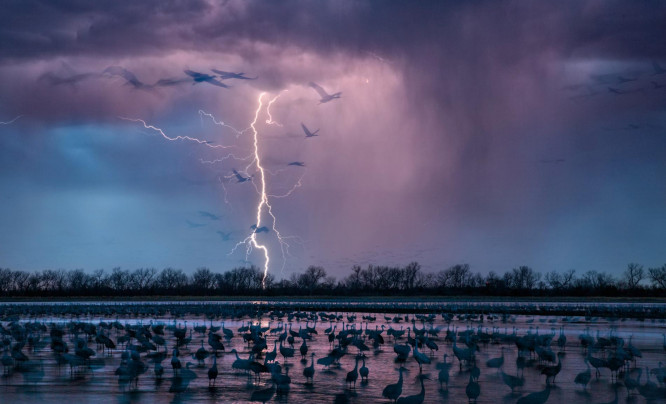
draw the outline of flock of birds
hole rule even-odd
[[[439,394],[430,395],[429,401],[448,399],[449,388],[457,390],[455,402],[462,398],[460,380],[465,379],[464,391],[469,403],[476,403],[487,384],[492,392],[503,391],[520,404],[544,404],[562,380],[567,355],[574,355],[574,360],[586,366],[581,372],[564,372],[578,387],[577,393],[587,396],[607,378],[615,392],[614,404],[618,402],[618,389],[623,387],[628,397],[642,397],[647,401],[666,400],[666,369],[661,365],[650,368],[644,357],[666,351],[666,333],[663,337],[663,346],[637,348],[632,337],[621,337],[614,327],[592,330],[588,327],[577,335],[566,327],[590,322],[575,318],[530,318],[523,325],[529,328],[522,332],[516,326],[516,315],[438,313],[405,315],[367,314],[275,310],[264,312],[247,310],[222,313],[196,313],[201,320],[193,323],[173,306],[134,314],[131,321],[81,320],[74,316],[67,320],[57,313],[50,318],[46,313],[24,322],[19,316],[5,314],[0,322],[1,361],[6,385],[19,373],[29,383],[41,383],[46,376],[45,366],[66,380],[67,371],[71,380],[102,372],[108,363],[115,370],[103,373],[116,379],[120,391],[137,391],[140,380],[169,381],[169,393],[177,395],[202,387],[195,379],[207,379],[208,389],[224,393],[225,386],[220,375],[245,380],[252,391],[244,400],[263,402],[288,396],[293,385],[314,387],[317,383],[331,383],[337,377],[344,390],[332,398],[337,402],[349,402],[356,394],[358,384],[367,387],[381,379],[388,380],[393,369],[398,380],[383,387],[373,399],[405,404],[426,402],[426,380],[437,380]],[[527,394],[533,381],[541,377],[542,388]],[[481,358],[481,352],[492,352],[500,356]],[[418,391],[406,384],[413,379]],[[293,370],[299,360],[302,369]],[[153,319],[171,317],[168,321]],[[405,376],[418,371],[415,377]]]

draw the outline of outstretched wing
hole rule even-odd
[[[303,131],[307,134],[305,135],[309,135],[310,133],[310,132],[307,128],[302,122],[301,124]]]
[[[227,85],[214,78],[209,78],[205,80],[206,82],[211,84],[217,86],[225,88],[229,88],[230,86]]]
[[[164,87],[169,86],[173,86],[188,82],[191,82],[191,80],[186,78],[165,78],[157,81],[154,85],[155,86],[159,86]]]
[[[210,70],[217,74],[221,76],[223,76],[223,78],[227,78],[233,76],[233,73],[219,70],[215,69],[212,69]]]
[[[313,82],[310,82],[309,85],[311,87],[323,98],[329,96],[323,88],[319,85]]]
[[[145,85],[130,71],[120,66],[110,66],[104,70],[104,73],[111,74],[109,75],[119,76],[123,78],[134,87],[141,87]]]

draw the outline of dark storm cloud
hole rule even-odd
[[[318,81],[330,92],[343,91],[343,98],[314,110],[318,96],[308,87],[291,100],[300,113],[276,110],[286,127],[265,136],[276,146],[266,161],[305,161],[310,181],[302,190],[307,196],[281,207],[296,228],[305,221],[302,206],[307,206],[313,234],[321,238],[314,256],[324,256],[330,245],[344,252],[352,243],[361,245],[354,253],[370,250],[367,239],[391,248],[416,241],[427,248],[444,241],[449,250],[437,262],[461,260],[486,265],[494,259],[506,267],[521,259],[543,265],[549,251],[568,244],[579,223],[586,223],[581,237],[603,239],[590,256],[600,256],[629,236],[620,230],[631,218],[617,213],[639,211],[629,233],[650,250],[658,236],[659,203],[665,192],[654,173],[666,171],[665,141],[658,130],[625,131],[632,124],[642,128],[663,127],[664,102],[658,90],[666,78],[653,75],[653,59],[666,66],[666,4],[662,2],[584,1],[544,2],[498,1],[386,1],[354,2],[336,1],[227,1],[129,1],[7,1],[0,3],[0,36],[3,116],[29,115],[32,124],[64,125],[99,121],[117,125],[118,116],[161,118],[176,126],[200,105],[213,105],[243,123],[255,94],[244,96],[244,88],[275,91]],[[39,142],[13,139],[14,153],[0,161],[4,170],[21,163],[21,152],[52,168],[42,181],[51,184],[121,183],[137,172],[167,189],[173,183],[160,178],[160,162],[183,161],[176,151],[137,140],[135,147],[100,145],[89,150],[79,144],[52,143],[58,155],[37,155]],[[213,75],[212,68],[245,72],[252,82],[228,81],[230,89],[188,84],[184,69]],[[300,133],[299,121],[322,132],[301,154],[287,147],[282,138]],[[205,183],[213,182],[216,175],[181,165],[169,166],[163,177],[180,176]],[[578,260],[584,249],[569,248],[557,265],[588,264],[596,259]],[[368,222],[361,230],[333,221],[331,211],[353,223]],[[110,65],[118,73],[131,72],[136,79],[101,74]],[[358,78],[368,76],[372,91],[360,90]],[[636,250],[636,246],[610,258],[616,263]],[[162,83],[150,91],[140,91],[140,83]],[[84,160],[72,150],[97,154]],[[112,167],[115,160],[125,162],[121,168]],[[337,118],[324,115],[333,109]]]

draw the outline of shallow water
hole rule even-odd
[[[208,388],[207,370],[212,364],[212,356],[207,359],[203,367],[190,367],[197,375],[184,393],[169,393],[173,375],[170,364],[171,349],[175,343],[171,333],[166,330],[170,355],[162,363],[165,368],[163,381],[155,381],[152,362],[142,359],[151,367],[140,378],[136,388],[122,388],[114,373],[120,364],[122,349],[115,350],[108,356],[98,351],[90,369],[83,369],[71,375],[67,366],[58,367],[48,344],[33,353],[27,347],[22,350],[30,357],[30,371],[18,369],[0,379],[0,403],[58,403],[69,402],[104,403],[179,403],[248,402],[254,391],[270,388],[269,374],[263,374],[260,381],[231,368],[236,357],[230,350],[237,349],[241,358],[247,359],[250,351],[236,329],[252,320],[247,317],[241,319],[214,319],[213,324],[218,327],[224,320],[226,328],[234,330],[234,339],[223,341],[226,351],[218,357],[219,374],[215,388]],[[609,369],[602,369],[598,380],[593,375],[586,391],[574,383],[574,376],[585,369],[584,355],[578,336],[589,328],[589,335],[608,338],[612,335],[623,339],[642,351],[642,358],[638,358],[635,367],[653,369],[666,360],[666,353],[662,336],[666,331],[664,320],[598,319],[514,315],[501,319],[467,320],[454,318],[449,324],[444,320],[439,310],[433,323],[416,322],[417,329],[434,327],[442,330],[434,340],[440,349],[432,353],[425,345],[419,350],[430,357],[432,363],[423,365],[425,402],[465,403],[468,399],[465,390],[470,378],[470,366],[460,367],[452,352],[452,345],[444,340],[447,327],[461,331],[472,328],[492,333],[494,326],[502,333],[511,333],[514,328],[520,337],[528,332],[543,334],[555,333],[551,347],[554,352],[559,352],[556,342],[561,326],[568,338],[561,370],[550,392],[549,403],[600,403],[613,401],[616,390],[621,403],[628,399],[623,377],[612,384]],[[357,347],[350,346],[346,355],[341,358],[339,367],[333,365],[329,370],[315,363],[314,384],[306,384],[302,369],[310,364],[309,354],[315,352],[315,360],[326,356],[331,348],[323,329],[336,324],[338,330],[350,325],[347,316],[354,313],[341,313],[344,320],[335,322],[319,321],[316,327],[318,332],[308,343],[308,362],[301,361],[299,350],[301,339],[296,337],[294,358],[285,359],[278,353],[278,361],[288,369],[292,381],[288,394],[272,396],[271,401],[294,403],[333,402],[336,398],[354,403],[390,402],[381,395],[385,386],[398,380],[400,363],[395,363],[394,340],[384,332],[385,343],[377,351],[367,341],[366,365],[369,369],[369,380],[362,383],[360,376],[355,388],[346,387],[345,375],[354,368]],[[516,403],[520,397],[546,388],[545,376],[541,375],[539,362],[533,357],[524,370],[524,386],[514,393],[506,386],[497,370],[486,367],[486,360],[500,356],[502,346],[505,358],[503,372],[516,376],[517,349],[515,343],[479,344],[476,363],[480,371],[479,383],[482,390],[477,403]],[[125,318],[77,315],[77,321],[135,323],[162,322],[169,325],[174,319],[168,313],[162,317],[130,316]],[[411,354],[402,365],[408,370],[404,374],[403,396],[418,394],[421,390],[418,364]],[[413,315],[407,314],[411,322],[386,322],[383,313],[375,313],[376,321],[367,323],[361,319],[367,313],[356,313],[356,328],[411,328]],[[182,349],[180,358],[184,368],[187,361],[197,364],[192,355],[202,344],[208,348],[207,337],[195,332],[187,349]],[[438,374],[445,352],[451,365],[448,389],[439,387]],[[195,316],[190,314],[178,317],[179,325],[211,324],[203,315]],[[270,320],[268,313],[252,322],[276,328],[281,319]],[[36,320],[47,322],[68,322],[72,318],[47,316]],[[294,318],[291,323],[292,330],[305,329],[306,322]],[[266,333],[268,351],[272,350],[277,334]],[[628,401],[634,403],[647,402],[643,396],[635,394]],[[651,402],[666,402],[666,391],[662,388],[657,399]],[[124,333],[113,330],[110,335],[113,340]],[[646,384],[646,371],[643,370],[641,383]],[[95,350],[97,344],[93,341],[87,345]],[[405,344],[407,334],[397,342]],[[48,342],[49,336],[45,333],[42,342]],[[603,352],[595,352],[594,356],[603,356]]]

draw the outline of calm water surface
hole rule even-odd
[[[207,334],[192,332],[192,342],[181,350],[181,363],[192,362],[191,368],[197,375],[184,393],[169,393],[173,375],[170,364],[171,350],[175,343],[172,332],[165,331],[169,356],[162,362],[166,373],[161,381],[156,380],[153,370],[153,363],[142,355],[142,359],[150,368],[140,376],[136,388],[120,387],[116,373],[121,361],[122,347],[107,355],[98,350],[91,364],[91,369],[78,371],[71,375],[68,366],[58,367],[50,348],[48,331],[41,336],[42,347],[33,352],[26,346],[22,351],[29,356],[30,371],[13,370],[0,379],[0,403],[180,403],[248,402],[253,392],[270,387],[270,374],[263,374],[260,381],[231,368],[237,356],[229,351],[236,348],[241,358],[247,359],[251,350],[237,331],[239,327],[251,323],[273,328],[283,323],[295,331],[306,326],[306,321],[295,318],[289,323],[286,316],[271,319],[267,313],[260,318],[214,319],[212,324],[233,330],[234,338],[222,340],[226,352],[219,355],[217,361],[219,372],[215,388],[208,388],[207,372],[212,363],[212,357],[207,358],[203,366],[197,366],[193,355],[202,343],[208,349]],[[617,391],[618,402],[644,403],[648,401],[640,394],[628,396],[622,374],[617,383],[612,382],[609,369],[602,369],[598,380],[593,376],[586,390],[573,382],[576,375],[586,369],[585,358],[578,336],[586,332],[595,338],[620,337],[640,350],[642,355],[628,370],[633,378],[639,377],[634,367],[642,368],[641,384],[647,383],[647,369],[659,368],[661,362],[666,362],[665,320],[644,320],[549,316],[515,315],[484,320],[456,318],[447,323],[439,310],[433,322],[416,321],[416,328],[440,328],[439,336],[430,338],[438,345],[438,350],[432,352],[425,345],[420,349],[432,362],[423,366],[425,402],[465,403],[468,399],[465,390],[470,378],[470,366],[460,367],[452,352],[452,345],[444,340],[447,329],[483,331],[523,335],[527,333],[555,334],[551,346],[554,352],[560,351],[556,343],[561,329],[567,337],[561,370],[550,392],[548,403],[596,403],[613,402]],[[385,343],[374,350],[371,341],[364,341],[371,348],[365,353],[369,376],[367,383],[359,378],[355,388],[346,387],[346,373],[354,369],[357,347],[349,346],[347,354],[340,359],[340,366],[331,366],[329,370],[315,363],[314,384],[306,384],[303,369],[310,364],[309,353],[315,353],[315,360],[327,356],[331,349],[325,329],[337,325],[337,331],[355,324],[356,329],[405,329],[413,327],[411,314],[408,322],[385,321],[385,316],[399,317],[393,314],[375,312],[376,321],[361,320],[369,313],[338,312],[344,316],[340,321],[317,321],[317,332],[308,343],[308,361],[301,361],[299,350],[302,340],[295,337],[295,357],[286,360],[278,353],[277,359],[292,379],[288,394],[274,395],[270,401],[290,403],[345,402],[357,403],[390,402],[381,395],[385,386],[398,381],[400,365],[405,367],[402,396],[417,395],[421,390],[418,364],[412,355],[403,363],[397,363],[393,347],[395,341],[384,332]],[[541,375],[541,366],[534,355],[523,370],[524,386],[512,393],[497,370],[486,367],[486,360],[500,357],[503,346],[504,359],[503,372],[518,375],[516,366],[517,350],[514,343],[480,343],[476,363],[480,370],[478,403],[516,403],[522,396],[546,389],[545,376]],[[129,316],[125,318],[90,316],[78,316],[75,320],[94,323],[119,321],[124,324],[173,323],[173,317],[168,314],[162,317]],[[195,325],[210,324],[203,316],[185,315],[178,318],[177,323],[190,329]],[[438,376],[446,352],[450,366],[448,389],[439,387]],[[66,323],[73,319],[63,315],[18,320]],[[666,402],[666,390],[658,385],[657,375],[650,375],[659,395],[653,402]],[[268,351],[272,350],[278,333],[266,333]],[[109,335],[114,341],[125,332],[112,330]],[[65,340],[72,348],[72,335],[66,335]],[[96,350],[96,342],[90,341],[87,346]],[[356,314],[356,320],[351,323],[347,317]],[[406,334],[396,342],[405,344]],[[605,353],[598,351],[593,356],[603,357]],[[8,329],[9,323],[2,320],[1,325]]]

